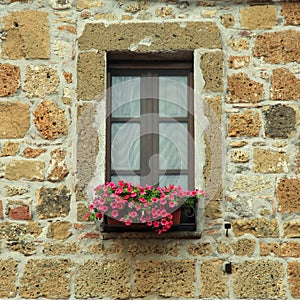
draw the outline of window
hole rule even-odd
[[[109,60],[108,67],[108,108],[107,128],[106,179],[115,182],[121,179],[146,186],[146,184],[160,186],[172,184],[179,185],[187,189],[194,189],[194,181],[193,96],[192,90],[193,86],[193,65],[191,61],[155,61]]]

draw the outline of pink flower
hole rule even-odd
[[[137,212],[136,211],[132,211],[130,212],[129,213],[130,217],[135,218],[137,216]]]
[[[169,203],[169,207],[172,208],[173,208],[177,205],[176,204],[174,201],[170,201]]]
[[[113,189],[117,188],[116,187],[116,184],[113,182],[111,182],[108,184],[110,188],[111,187]]]
[[[89,213],[86,213],[84,217],[85,220],[88,220],[90,215]]]
[[[153,222],[152,221],[148,221],[147,224],[148,226],[152,226]]]
[[[117,218],[119,214],[118,210],[112,210],[112,214],[111,214],[113,218]]]
[[[97,220],[98,219],[102,219],[103,215],[101,212],[98,212],[96,215]]]
[[[94,210],[95,207],[93,203],[91,204],[90,204],[89,208],[90,210]]]
[[[125,226],[129,226],[133,223],[132,222],[129,218],[127,218],[124,223],[125,223]]]
[[[154,221],[153,225],[155,228],[159,227],[160,224],[159,221]]]
[[[143,203],[146,203],[148,201],[144,198],[138,198],[139,201]]]

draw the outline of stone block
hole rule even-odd
[[[253,50],[253,56],[258,57],[263,57],[266,63],[281,64],[285,64],[291,62],[296,62],[300,60],[300,53],[298,43],[294,42],[300,40],[300,32],[293,30],[283,30],[280,32],[274,32],[264,33],[257,36]]]
[[[7,141],[4,145],[0,152],[0,157],[13,156],[14,156],[19,153],[19,148],[20,144],[18,143],[14,143],[10,141]]]
[[[51,157],[48,168],[47,173],[47,179],[52,182],[56,182],[64,180],[64,179],[69,173],[65,160],[66,152],[64,149],[56,149],[50,152]]]
[[[195,288],[194,283],[196,279],[196,274],[195,265],[196,261],[192,260],[142,260],[136,262],[136,268],[134,274],[134,279],[135,285],[132,293],[132,297],[146,297],[155,294],[164,297],[174,297],[172,298],[181,297],[190,298],[194,296]]]
[[[227,80],[228,84],[228,93],[225,100],[229,103],[256,103],[262,101],[264,94],[264,89],[263,84],[250,79],[248,75],[244,73],[239,73],[235,74],[229,75]]]
[[[256,173],[288,173],[288,169],[289,159],[288,154],[277,151],[259,148],[254,148],[253,157],[254,166],[253,171]]]
[[[290,2],[288,3],[281,3],[281,13],[285,18],[285,24],[288,25],[300,25],[300,3],[294,2]]]
[[[22,194],[28,193],[29,189],[27,186],[10,185],[6,185],[5,187],[6,191],[6,196],[11,197],[19,195],[24,195]]]
[[[283,225],[284,233],[284,237],[291,238],[300,238],[300,220],[289,220],[291,221],[286,221]]]
[[[104,82],[105,74],[105,61],[103,52],[84,52],[78,54],[77,71],[77,93],[78,99],[87,100],[98,100],[102,99],[104,94],[105,88]]]
[[[257,111],[248,110],[242,113],[237,113],[231,114],[229,118],[228,129],[228,136],[231,137],[245,137],[243,136],[253,137],[258,136],[261,128],[261,122],[259,114]]]
[[[124,260],[106,260],[98,259],[96,260],[89,260],[80,265],[78,265],[75,274],[75,297],[80,299],[95,298],[103,298],[107,297],[115,299],[128,299],[130,294],[130,280],[131,262]]]
[[[70,230],[71,226],[71,223],[66,221],[58,221],[50,223],[48,230],[47,238],[50,238],[58,240],[64,240],[71,236],[72,234]]]
[[[103,0],[78,0],[77,5],[77,10],[82,11],[80,10],[89,9],[93,7],[103,7],[104,3]]]
[[[94,125],[96,114],[96,108],[95,104],[90,103],[86,103],[79,107],[78,106],[77,133],[78,136],[77,141],[77,178],[79,183],[81,187],[85,187],[94,176],[95,168],[95,162],[99,149],[99,143],[97,130]]]
[[[233,190],[236,191],[251,193],[257,194],[258,193],[263,192],[270,189],[271,188],[271,184],[269,179],[264,177],[265,176],[240,176],[235,179],[233,187]]]
[[[89,211],[88,205],[83,203],[78,203],[77,206],[77,221],[80,222],[84,222],[86,221],[85,216]]]
[[[20,85],[20,69],[18,66],[12,65],[8,63],[2,64],[0,62],[0,97],[4,97],[13,96],[17,91]]]
[[[87,23],[81,36],[78,41],[79,50],[86,50],[95,49],[104,51],[121,50],[127,50],[133,47],[140,51],[161,51],[190,50],[201,48],[207,48],[211,49],[216,48],[221,49],[222,47],[220,36],[220,31],[215,22],[186,22],[183,27],[181,22],[166,22],[162,23],[146,22],[144,23],[125,23],[121,24],[113,23],[108,26],[102,23]],[[146,36],[152,40],[150,46],[140,43]]]
[[[258,260],[254,261],[247,261],[233,266],[233,290],[236,297],[240,299],[250,298],[271,299],[280,299],[285,297],[285,288],[283,282],[284,272],[284,268],[282,263],[276,261],[266,260]]]
[[[29,220],[31,219],[31,215],[30,206],[28,205],[10,205],[9,208],[9,216],[8,214],[9,219],[14,220]]]
[[[3,26],[3,30],[6,31],[6,39],[2,47],[2,57],[12,59],[50,59],[50,27],[48,17],[48,13],[46,12],[34,10],[22,10],[8,13],[2,20]]]
[[[0,238],[6,239],[9,242],[14,242],[22,240],[22,238],[24,242],[24,237],[31,237],[36,238],[41,234],[42,230],[40,224],[35,222],[29,221],[30,222],[22,223],[8,222],[0,223]]]
[[[0,220],[3,219],[3,209],[2,200],[0,200]]]
[[[71,25],[64,25],[56,27],[58,28],[58,30],[66,31],[72,34],[76,35],[77,33],[77,28],[75,26]]]
[[[64,77],[66,82],[69,84],[73,82],[72,76],[73,78],[73,76],[71,72],[65,72],[64,70],[63,75]]]
[[[61,242],[56,242],[46,243],[43,250],[43,253],[46,255],[52,256],[57,255],[76,254],[80,251],[80,247],[78,246],[76,242],[71,242],[69,243],[65,241]]]
[[[271,220],[262,218],[259,218],[255,219],[235,219],[231,222],[233,230],[234,235],[238,237],[243,235],[246,234],[251,234],[256,237],[261,238],[265,238],[272,237],[274,238],[279,237],[279,232],[278,223],[276,219]]]
[[[9,180],[21,180],[40,181],[44,180],[45,166],[44,162],[39,161],[27,160],[12,160],[6,165],[5,174],[5,178]]]
[[[203,242],[199,243],[192,243],[188,244],[186,248],[188,253],[193,256],[208,256],[212,254],[214,250],[214,248],[211,243],[206,242]]]
[[[225,14],[221,16],[221,20],[222,26],[223,24],[226,28],[230,28],[234,26],[235,22],[234,16],[231,14]]]
[[[206,298],[210,299],[215,298],[219,298],[223,299],[228,297],[227,281],[227,277],[222,268],[224,261],[220,260],[208,260],[201,263],[200,281],[201,285],[200,292],[200,298]]]
[[[35,158],[39,156],[47,151],[47,149],[43,148],[35,149],[30,147],[26,147],[23,152],[23,157],[30,158]]]
[[[285,68],[278,68],[273,70],[271,80],[271,85],[270,96],[272,100],[299,100],[300,98],[300,79],[297,78],[289,69]]]
[[[41,98],[45,97],[48,94],[55,94],[58,90],[60,80],[57,72],[54,68],[47,66],[41,65],[37,66],[29,65],[26,68],[25,79],[23,89],[26,93],[26,96],[30,98],[36,97]]]
[[[243,163],[248,162],[250,158],[249,153],[248,151],[242,150],[236,150],[231,152],[231,161],[237,163]]]
[[[16,260],[12,259],[2,259],[4,258],[0,259],[0,296],[2,299],[13,298],[16,296],[17,292],[17,269],[18,263]]]
[[[256,244],[256,240],[252,239],[241,239],[236,242],[232,243],[231,246],[233,250],[235,255],[240,256],[247,256],[249,257],[253,255],[255,250]]]
[[[276,6],[272,5],[262,5],[258,6],[254,6],[246,8],[241,8],[240,12],[241,18],[241,26],[247,29],[269,29],[276,25],[277,23],[277,17]]]
[[[238,69],[244,68],[249,66],[250,60],[250,56],[230,56],[228,60],[229,66],[229,68]]]
[[[40,219],[52,218],[59,217],[65,217],[69,214],[70,208],[71,193],[69,189],[63,185],[57,188],[51,188],[43,187],[37,190],[36,195],[37,193],[37,202],[36,209],[38,213]]]
[[[0,139],[8,139],[21,138],[25,136],[28,130],[30,125],[29,106],[30,105],[18,102],[1,102],[0,105]]]
[[[288,262],[288,269],[287,267],[288,279],[289,289],[291,293],[292,297],[296,298],[300,298],[300,263],[297,261],[293,261],[295,262]]]
[[[72,264],[69,259],[31,259],[26,263],[23,276],[20,280],[19,293],[20,297],[27,298],[38,298],[40,297],[56,299],[66,299],[70,297],[70,286],[71,268]]]
[[[180,253],[180,243],[175,243],[171,242],[167,244],[162,244],[158,242],[148,241],[144,241],[142,245],[139,241],[133,241],[128,244],[128,247],[127,251],[130,255],[134,257],[138,255],[169,255],[175,257]]]
[[[200,67],[202,71],[203,77],[205,82],[204,89],[206,91],[218,92],[222,92],[223,90],[223,52],[221,51],[217,51],[215,52],[210,52],[204,53],[201,57]]]
[[[67,135],[68,131],[68,122],[64,114],[64,110],[59,108],[57,104],[50,100],[44,100],[38,105],[33,114],[35,116],[34,123],[40,134],[43,139],[47,139],[52,140],[64,135]]]
[[[300,211],[300,180],[296,178],[281,178],[276,187],[276,195],[278,202],[278,211],[282,213],[299,213]]]
[[[62,0],[64,1],[58,0],[48,0],[49,5],[54,9],[57,10],[65,10],[71,8],[73,3],[74,3],[74,0]]]
[[[292,135],[293,131],[295,130],[296,124],[296,111],[291,107],[286,105],[279,104],[272,106],[266,107],[263,111],[265,122],[265,132],[266,136],[273,138],[287,138]]]
[[[296,242],[285,242],[281,244],[282,243],[272,243],[270,244],[262,242],[260,245],[260,255],[263,256],[271,256],[276,255],[276,256],[285,258],[288,257],[300,258],[300,243]]]
[[[248,40],[244,38],[240,38],[234,39],[235,38],[230,38],[228,41],[228,46],[230,46],[233,50],[237,51],[248,50],[249,48],[249,42]]]

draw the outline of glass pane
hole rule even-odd
[[[170,170],[175,169],[188,169],[188,140],[189,134],[187,128],[187,123],[159,123],[159,170],[168,169]]]
[[[188,176],[186,175],[164,175],[159,177],[159,181],[160,181],[159,185],[162,186],[167,186],[173,184],[177,186],[180,185],[183,189],[187,190],[188,188]]]
[[[132,76],[112,76],[112,85],[111,89],[112,101],[112,117],[138,117],[140,114],[140,77]]]
[[[113,123],[111,127],[111,168],[115,170],[140,170],[140,125],[136,123]]]
[[[129,182],[135,184],[140,184],[140,178],[137,174],[136,176],[134,175],[124,175],[120,176],[116,175],[112,175],[114,176],[111,176],[111,181],[117,183],[118,183],[119,180],[123,180],[127,182]]]
[[[176,117],[186,117],[188,109],[188,78],[185,76],[159,76],[159,116]]]

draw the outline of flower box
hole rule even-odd
[[[89,220],[97,220],[104,218],[106,227],[111,228],[119,228],[123,230],[130,227],[129,231],[138,230],[154,230],[160,234],[176,227],[180,224],[181,214],[181,208],[195,206],[195,201],[204,195],[204,192],[196,190],[190,191],[185,191],[179,186],[172,185],[165,187],[159,187],[134,185],[120,180],[117,184],[113,182],[108,182],[98,186],[94,189],[95,197],[90,207],[90,211],[86,217]]]

